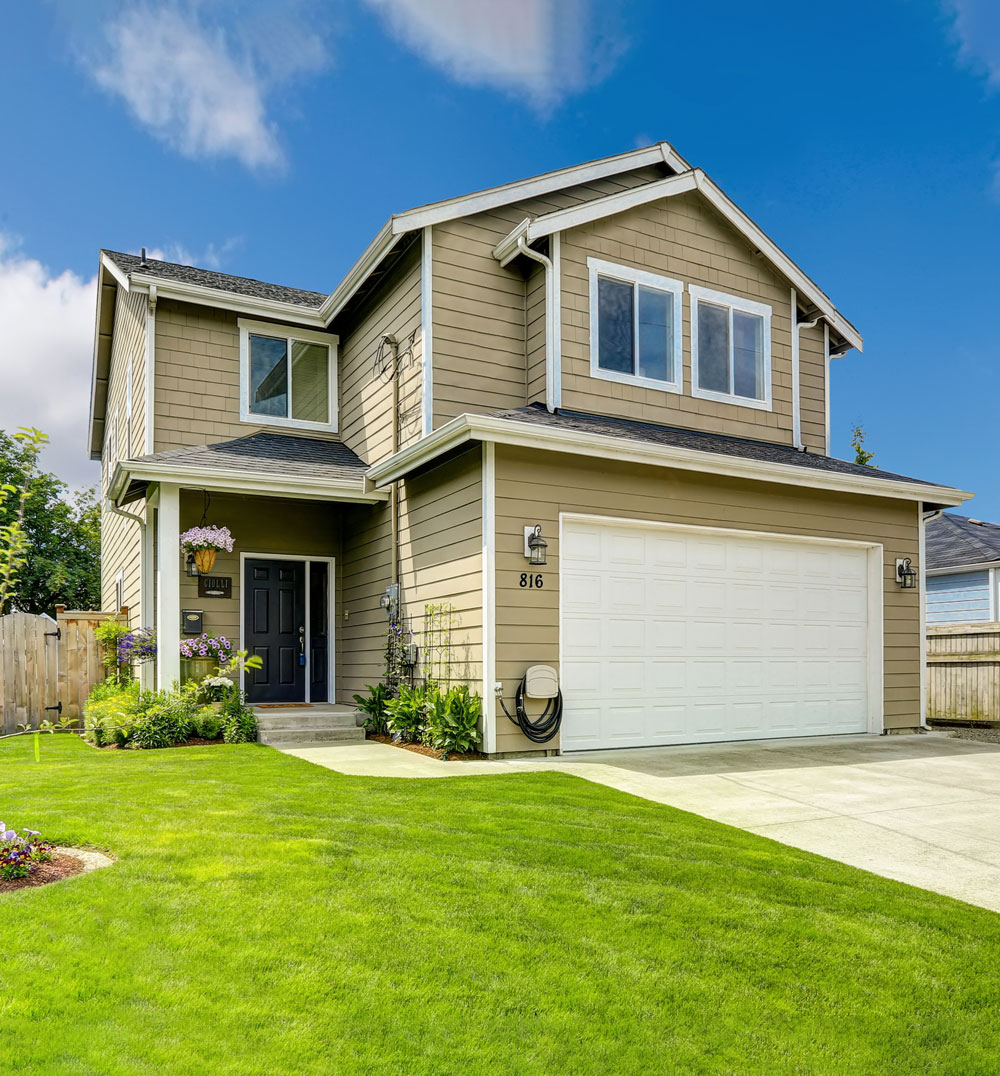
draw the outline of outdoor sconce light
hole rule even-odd
[[[911,558],[898,558],[896,561],[896,580],[901,589],[915,589],[917,586],[917,572],[911,567]]]
[[[186,574],[190,577],[198,577],[200,573],[195,561],[193,553],[188,553],[186,560]]]
[[[546,555],[547,543],[541,536],[541,524],[536,524],[532,526],[524,526],[524,546],[525,554],[532,566],[544,566],[547,562]]]

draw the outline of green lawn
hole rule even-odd
[[[70,737],[48,737],[38,765],[26,738],[0,744],[0,819],[65,843],[98,847],[119,857],[114,867],[56,885],[0,896],[0,1072],[44,1074],[400,1074],[688,1074],[995,1074],[1000,1066],[1000,917],[559,773],[419,781],[349,778],[254,745],[101,753]]]

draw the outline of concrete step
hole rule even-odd
[[[270,710],[264,711],[256,710],[258,724],[261,729],[291,729],[352,728],[357,727],[356,711],[352,710],[343,712],[314,712],[309,710],[295,711]]]
[[[348,727],[318,728],[314,727],[302,728],[261,728],[258,735],[258,742],[268,745],[279,746],[336,742],[356,742],[365,740],[365,731],[363,727],[352,726]]]

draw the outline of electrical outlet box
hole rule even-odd
[[[402,661],[405,666],[412,668],[417,665],[419,656],[418,644],[411,642],[404,647]]]
[[[545,665],[536,665],[528,668],[525,674],[525,695],[534,698],[553,698],[557,696],[559,690],[557,674],[555,668]]]

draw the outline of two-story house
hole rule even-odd
[[[331,293],[312,292],[106,251],[101,256],[89,450],[104,462],[104,606],[127,606],[132,624],[155,625],[159,636],[158,683],[178,678],[182,611],[202,612],[204,631],[225,634],[265,660],[246,685],[250,700],[345,702],[383,675],[389,602],[418,647],[417,677],[432,660],[482,693],[484,748],[489,755],[536,749],[496,705],[497,684],[508,702],[529,665],[555,667],[564,700],[561,734],[545,746],[566,750],[916,729],[923,716],[922,586],[924,515],[968,498],[954,489],[844,462],[829,455],[829,366],[863,341],[829,297],[703,173],[662,144],[395,214]],[[179,548],[178,533],[202,520],[230,527],[237,543],[213,568],[225,592],[203,595]]]

